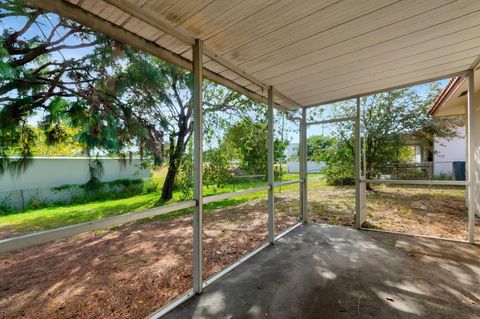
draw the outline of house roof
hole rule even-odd
[[[235,0],[229,1],[205,0],[29,0],[38,6],[78,21],[123,42],[130,44],[184,68],[191,69],[191,46],[194,39],[204,40],[204,76],[258,100],[265,101],[268,86],[273,86],[275,93],[275,103],[278,107],[290,109],[327,103],[352,97],[461,74],[475,65],[479,51],[480,23],[480,1],[462,0],[439,0],[433,1],[401,0]]]
[[[430,115],[435,117],[439,115],[439,112],[446,103],[453,97],[454,97],[459,88],[465,82],[466,78],[465,76],[458,76],[451,79],[447,85],[437,97],[434,102],[432,106],[427,112]]]

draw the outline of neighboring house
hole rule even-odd
[[[427,142],[419,140],[413,136],[407,135],[403,137],[405,138],[407,144],[411,151],[412,155],[409,162],[417,163],[433,162],[433,154],[432,150],[433,148],[431,144]]]
[[[466,152],[465,127],[456,127],[456,137],[448,139],[438,137],[434,137],[433,143],[429,145],[425,145],[418,142],[413,141],[409,144],[412,150],[412,154],[411,162],[418,164],[423,163],[432,165],[433,170],[432,172],[434,176],[439,176],[444,175],[453,176],[454,174],[454,163],[459,162],[464,163],[466,158]]]
[[[414,150],[414,162],[416,163],[420,163],[429,161],[431,158],[431,148],[421,144],[418,144],[413,146]]]
[[[428,113],[434,117],[457,116],[461,115],[464,119],[464,123],[463,140],[452,141],[456,144],[449,144],[439,148],[444,154],[452,157],[456,155],[457,152],[465,162],[466,149],[465,145],[466,140],[465,136],[468,135],[464,132],[468,129],[468,114],[467,110],[468,106],[468,78],[465,76],[459,76],[452,79],[447,86],[436,99],[433,105],[429,110]],[[474,72],[474,92],[472,92],[476,97],[476,101],[479,101],[480,85],[480,72]],[[478,128],[474,128],[473,134],[479,135]],[[476,209],[476,214],[480,217],[480,211]],[[478,111],[478,106],[474,106]]]
[[[458,136],[449,140],[442,138],[435,138],[434,143],[434,175],[441,175],[443,174],[452,175],[454,170],[453,168],[454,162],[458,162],[465,163],[466,159],[466,137],[465,130],[466,126],[467,90],[468,92],[466,77],[460,76],[452,79],[436,99],[432,107],[428,110],[428,114],[435,118],[439,117],[456,116],[463,116],[465,119],[465,125],[457,128]]]
[[[451,139],[437,138],[434,139],[434,175],[438,176],[441,175],[446,175],[453,176],[453,168],[454,162],[465,162],[466,158],[466,150],[465,127],[457,127],[457,137]]]
[[[444,90],[440,94],[436,99],[432,107],[428,110],[428,114],[434,117],[441,117],[457,115],[466,115],[467,104],[468,82],[466,76],[460,76],[452,79],[450,81]],[[475,90],[478,91],[478,81],[475,81]]]

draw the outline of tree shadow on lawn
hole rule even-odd
[[[150,219],[105,230],[96,231],[7,254],[0,256],[0,317],[11,318],[25,317],[46,318],[123,318],[127,317],[142,318],[179,296],[191,288],[192,258],[192,209],[179,213],[189,215],[158,219]],[[204,277],[208,278],[243,255],[265,242],[267,231],[267,212],[265,198],[249,201],[232,207],[206,210],[204,217]],[[311,220],[323,216],[314,208],[324,206],[324,214],[332,210],[329,206],[336,205],[337,221],[344,222],[343,215],[353,220],[354,190],[329,191],[315,192],[309,195]],[[298,201],[288,194],[277,199],[277,230],[283,230],[295,223],[295,215],[289,213],[295,211]],[[393,198],[398,202],[407,203],[420,194],[403,194]],[[379,193],[377,200],[391,199],[392,195]]]
[[[89,233],[6,254],[0,255],[0,318],[18,318],[22,317],[37,318],[142,318],[166,304],[190,289],[192,280],[192,209],[185,216],[159,220],[152,219]],[[257,200],[232,207],[208,211],[204,216],[204,278],[209,277],[246,253],[254,249],[266,241],[267,228],[266,223],[267,212],[265,200]],[[286,227],[287,223],[279,219],[279,227]]]
[[[86,233],[82,235],[19,251],[2,257],[0,268],[0,281],[2,285],[0,292],[0,305],[5,317],[12,318],[24,316],[34,318],[72,317],[99,318],[145,317],[152,310],[154,305],[161,305],[190,289],[191,259],[191,216],[178,219],[173,219],[166,223],[156,222],[121,226],[114,230]]]
[[[355,189],[342,187],[342,188],[336,189],[314,190],[308,192],[308,207],[309,219],[313,222],[335,225],[350,226],[348,227],[354,226],[355,222],[354,218],[355,208]]]
[[[89,204],[70,207],[56,207],[46,208],[39,211],[35,211],[6,216],[1,223],[6,223],[0,226],[0,239],[35,231],[52,229],[68,225],[76,224],[93,220],[96,220],[112,216],[138,211],[155,207],[156,197],[150,199],[146,198],[145,200],[132,202],[126,199],[122,199],[113,201],[100,201]]]
[[[367,218],[366,227],[421,235],[444,237],[462,240],[466,239],[466,231],[468,216],[465,200],[465,191],[461,189],[431,189],[407,187],[389,187],[385,188],[378,188],[367,193]],[[326,189],[309,191],[309,217],[310,221],[335,225],[354,226],[355,193],[353,188],[348,189],[343,188],[339,189]],[[480,235],[479,226],[476,230]]]
[[[279,235],[282,231],[299,223],[302,219],[301,211],[300,194],[298,190],[289,190],[291,191],[276,192],[274,195],[275,219],[276,217],[275,226],[275,235]]]
[[[442,237],[460,240],[466,240],[467,233],[468,213],[465,203],[465,191],[459,190],[434,189],[396,188],[390,188],[383,190],[367,194],[368,216],[368,221],[373,225],[379,228],[388,230],[428,236]]]

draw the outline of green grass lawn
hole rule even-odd
[[[0,235],[26,233],[34,231],[43,230],[100,219],[115,215],[145,210],[154,207],[181,201],[185,199],[183,194],[179,191],[175,192],[172,200],[166,203],[159,200],[161,194],[158,190],[151,193],[138,195],[122,199],[99,201],[78,205],[70,205],[51,207],[33,210],[28,210],[24,212],[0,216]],[[217,194],[232,192],[234,188],[236,191],[266,185],[265,181],[257,180],[238,183],[234,185],[226,185],[222,188],[204,187],[204,196],[209,196]],[[233,206],[249,200],[260,198],[267,195],[267,191],[252,193],[205,205],[205,213],[212,209]],[[162,219],[183,214],[188,214],[191,210],[179,212],[175,212],[158,217]],[[282,191],[294,191],[299,189],[298,184],[282,186]],[[286,181],[298,179],[298,174],[285,174],[281,180]],[[162,185],[162,173],[154,175],[154,180],[158,185]],[[316,183],[321,182],[320,178],[312,177],[310,183]]]
[[[139,211],[188,199],[179,191],[175,192],[172,200],[168,202],[160,201],[160,191],[153,192],[120,199],[97,201],[84,204],[59,206],[32,210],[0,216],[0,239],[20,234],[49,229],[105,218],[111,216]],[[442,207],[457,206],[464,206],[464,189],[443,190],[434,188],[428,189],[414,189],[410,187],[393,186],[389,187],[377,186],[376,191],[368,194],[368,206],[372,221],[378,220],[383,223],[395,221],[398,216],[402,215],[404,219],[409,216],[420,218],[417,206],[432,206],[431,210],[437,212]],[[310,216],[312,220],[333,224],[351,224],[353,220],[353,215],[355,200],[352,186],[327,186],[321,175],[311,174],[308,179]],[[234,197],[205,205],[204,213],[208,214],[215,209],[233,207],[251,200],[265,199],[267,195],[267,190]],[[230,193],[235,187],[235,191],[266,185],[266,181],[258,180],[254,181],[250,180],[232,185],[226,185],[220,188],[204,187],[204,197],[224,193]],[[299,195],[299,184],[294,184],[275,188],[275,193],[284,199],[281,205],[298,205]],[[166,219],[192,213],[192,208],[154,217],[155,220]],[[298,174],[286,174],[281,180],[286,181],[298,179]],[[384,227],[388,229],[394,227],[390,224]],[[385,215],[387,212],[394,212],[394,215]],[[433,207],[436,202],[440,207]]]

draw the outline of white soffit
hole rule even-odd
[[[480,0],[312,0],[148,0],[126,1],[100,0],[69,0],[68,4],[78,6],[85,12],[110,22],[185,58],[191,60],[190,44],[162,31],[162,24],[177,30],[182,34],[203,40],[205,45],[223,60],[237,67],[234,71],[209,58],[205,58],[205,68],[254,93],[266,97],[266,91],[262,84],[271,85],[286,98],[276,97],[276,102],[288,108],[297,108],[298,104],[309,106],[404,85],[452,75],[470,69],[480,54]],[[61,0],[31,0],[36,4],[65,2]],[[239,76],[239,70],[252,77]],[[260,85],[254,82],[251,78],[260,80]]]

